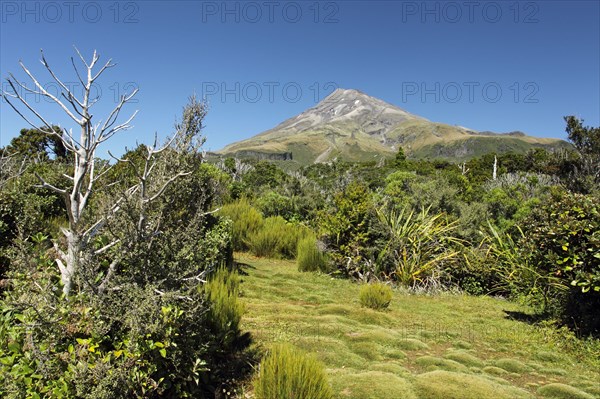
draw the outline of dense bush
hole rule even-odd
[[[62,199],[45,188],[35,187],[40,182],[34,173],[38,174],[54,184],[61,180],[61,174],[65,172],[65,165],[58,162],[49,162],[44,164],[31,165],[20,175],[6,176],[5,184],[0,184],[0,282],[6,277],[10,260],[8,250],[13,240],[20,235],[25,238],[36,233],[42,233],[49,236],[57,235],[58,227],[66,216],[63,208]],[[11,160],[19,165],[23,162],[22,158],[16,158]],[[4,165],[0,165],[0,167],[8,168]],[[4,171],[0,170],[0,174]]]
[[[105,190],[93,189],[81,220],[75,225],[69,222],[65,237],[73,238],[72,229],[88,230],[78,242],[74,272],[68,276],[70,289],[65,292],[64,265],[56,260],[65,248],[63,236],[50,240],[50,235],[27,233],[36,223],[27,223],[29,230],[19,228],[11,234],[6,254],[10,262],[6,289],[0,303],[0,397],[76,397],[97,398],[214,397],[214,392],[237,368],[237,360],[248,341],[239,331],[240,310],[236,298],[238,292],[236,275],[214,270],[219,266],[232,264],[231,222],[214,214],[228,185],[227,176],[215,167],[204,162],[200,153],[188,145],[197,140],[203,114],[195,102],[184,110],[184,122],[178,126],[178,136],[160,151],[142,146],[127,154],[132,157],[114,167],[123,174],[101,173]],[[45,230],[44,218],[53,216],[44,202],[25,214]],[[2,185],[0,195],[10,194],[9,185]],[[95,165],[101,170],[102,160]]]
[[[232,203],[222,206],[219,212],[219,214],[230,219],[233,223],[232,232],[233,249],[240,251],[249,249],[248,243],[251,236],[261,229],[263,224],[263,218],[260,212],[249,203],[247,199],[241,199]]]
[[[291,220],[297,217],[292,199],[286,196],[281,195],[273,191],[271,191],[259,197],[256,201],[256,205],[265,217],[276,216],[280,216],[287,220]]]
[[[523,255],[534,268],[541,285],[540,293],[545,310],[562,318],[564,322],[585,332],[600,332],[600,320],[597,315],[597,310],[600,305],[600,198],[596,196],[575,194],[564,192],[555,195],[552,201],[535,210],[525,223],[524,236],[521,242]]]
[[[307,228],[299,224],[288,222],[280,216],[266,218],[261,228],[248,237],[248,247],[253,254],[260,257],[266,257],[292,259],[296,258],[297,249],[299,240],[306,236],[309,232]]]
[[[197,280],[190,280],[177,291],[166,291],[164,287],[156,283],[143,286],[125,283],[101,296],[78,293],[71,295],[68,302],[63,299],[46,240],[38,237],[20,244],[14,255],[10,276],[11,286],[1,303],[0,328],[0,396],[8,398],[26,397],[97,398],[160,397],[210,397],[220,376],[229,372],[230,363],[223,363],[224,352],[233,353],[233,338],[239,336],[239,307],[236,303],[236,280],[221,272],[210,281],[207,295]]]
[[[329,399],[334,396],[329,385],[322,365],[314,358],[287,344],[281,344],[273,347],[261,362],[259,372],[254,382],[255,399],[298,399],[302,398],[321,399]]]
[[[359,294],[359,299],[362,306],[377,310],[382,310],[387,308],[390,304],[393,296],[391,288],[387,285],[380,283],[372,283],[368,284],[365,284],[361,286]]]
[[[323,238],[327,251],[333,264],[341,274],[356,278],[366,278],[373,273],[372,266],[379,250],[380,241],[385,233],[377,217],[371,191],[362,183],[353,181],[341,191],[335,194],[330,208],[322,212],[319,219],[320,230],[324,233]]]
[[[325,254],[318,246],[316,238],[312,235],[310,235],[298,241],[297,258],[297,262],[298,270],[302,272],[312,272],[317,271],[326,272],[328,268],[327,265],[327,258]]]

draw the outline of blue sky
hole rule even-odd
[[[600,126],[600,1],[225,1],[0,1],[0,74],[3,80],[12,71],[20,81],[28,82],[17,61],[22,60],[43,84],[54,87],[39,62],[41,47],[58,75],[68,82],[76,82],[70,62],[75,44],[88,58],[96,48],[104,61],[111,57],[118,65],[105,73],[96,86],[101,97],[94,118],[101,119],[115,102],[115,98],[136,87],[141,91],[126,111],[140,110],[132,129],[114,138],[103,147],[118,153],[138,142],[150,142],[156,131],[161,138],[169,134],[189,95],[194,93],[209,100],[210,110],[206,122],[207,149],[215,150],[268,129],[310,107],[337,87],[355,88],[434,121],[499,132],[519,130],[538,136],[565,138],[563,115],[578,115],[589,125]],[[7,144],[25,124],[3,100],[0,104],[0,146]],[[60,111],[43,99],[30,98],[52,122],[69,126]]]

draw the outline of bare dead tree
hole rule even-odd
[[[3,91],[2,96],[13,109],[30,125],[48,135],[58,137],[67,150],[73,154],[73,172],[66,176],[73,186],[63,188],[52,185],[39,176],[41,186],[57,193],[64,198],[68,216],[69,226],[61,229],[67,241],[66,250],[55,244],[59,257],[56,261],[60,271],[64,295],[68,296],[81,267],[86,258],[84,252],[101,225],[101,220],[88,227],[83,219],[90,196],[94,191],[96,182],[111,168],[106,167],[96,171],[95,153],[99,146],[120,131],[131,128],[130,124],[136,115],[136,111],[122,123],[118,123],[122,108],[138,93],[137,89],[126,95],[122,95],[117,104],[104,120],[94,121],[91,107],[98,101],[99,97],[92,98],[92,89],[95,82],[106,70],[116,65],[110,60],[96,69],[100,56],[94,51],[91,61],[87,62],[77,48],[74,48],[83,65],[83,75],[77,67],[73,56],[71,61],[77,77],[83,88],[83,98],[78,97],[55,73],[41,52],[41,63],[61,90],[61,94],[56,96],[46,90],[34,75],[19,61],[21,68],[33,83],[32,88],[18,81],[12,73],[7,79],[11,92]],[[79,135],[74,134],[72,129],[63,128],[60,132],[55,131],[48,119],[40,114],[31,103],[25,99],[23,93],[29,93],[46,98],[59,107],[75,124],[79,129]],[[116,243],[112,243],[96,251],[101,253]],[[116,202],[112,211],[118,210],[118,202]]]

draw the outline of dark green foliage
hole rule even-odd
[[[0,280],[4,279],[10,263],[10,255],[8,251],[13,241],[19,236],[26,238],[37,233],[42,233],[48,236],[58,236],[58,228],[66,216],[61,199],[56,194],[35,186],[40,181],[33,173],[37,173],[53,184],[62,180],[60,175],[65,171],[65,165],[55,162],[46,162],[37,164],[29,164],[24,173],[8,181],[0,190]]]
[[[567,123],[566,131],[568,135],[568,139],[572,142],[580,153],[585,155],[600,156],[600,128],[586,127],[582,126],[584,121],[572,116],[567,116],[563,118]]]
[[[10,143],[5,150],[8,153],[16,153],[20,156],[35,159],[47,160],[52,157],[63,161],[67,159],[68,153],[60,139],[56,136],[50,136],[36,129],[21,129],[20,135],[12,139]],[[56,125],[51,128],[58,134],[62,134],[61,129]]]
[[[321,214],[319,225],[324,234],[323,238],[334,265],[342,274],[354,277],[363,277],[372,272],[371,266],[376,256],[377,247],[376,243],[383,233],[383,229],[377,217],[370,190],[363,184],[356,182],[351,182],[344,190],[335,194],[331,208]]]
[[[405,166],[406,160],[406,156],[404,151],[402,147],[399,147],[398,151],[395,156],[393,163],[393,166],[397,168],[401,168]]]
[[[254,390],[256,399],[298,399],[302,398],[321,399],[329,399],[334,396],[329,385],[322,365],[313,357],[304,353],[288,344],[282,344],[274,346],[261,362],[259,372],[254,382]]]
[[[391,302],[393,296],[391,288],[387,285],[380,283],[371,283],[362,285],[359,294],[359,299],[362,306],[377,310],[382,310],[388,308]]]
[[[28,273],[12,274],[13,290],[2,304],[3,311],[0,326],[0,395],[9,398],[35,395],[67,398],[72,397],[101,398],[154,397],[212,397],[211,386],[218,380],[219,374],[228,371],[223,353],[233,353],[232,345],[238,335],[239,312],[234,297],[236,290],[220,289],[233,286],[225,280],[219,287],[213,283],[207,298],[196,282],[177,293],[157,294],[158,286],[149,285],[144,288],[127,285],[102,297],[93,298],[82,294],[71,295],[69,302],[63,300],[51,290],[58,285],[51,267],[41,254],[36,266],[32,261]],[[34,280],[40,289],[23,291],[28,282]],[[207,307],[211,309],[230,310],[215,317],[214,313],[202,311]]]
[[[287,174],[275,165],[267,161],[259,161],[254,164],[254,168],[243,177],[243,182],[249,187],[251,187],[255,190],[262,188],[266,188],[273,189],[278,187],[288,180]]]
[[[99,247],[118,238],[119,245],[98,260],[97,272],[102,276],[108,273],[104,265],[111,255],[120,258],[117,278],[143,285],[159,283],[166,289],[180,290],[182,277],[190,277],[223,263],[232,264],[231,225],[228,221],[211,213],[219,202],[222,173],[213,166],[201,163],[201,158],[195,155],[165,150],[155,164],[156,178],[148,180],[145,187],[146,195],[155,195],[165,183],[165,176],[175,175],[177,170],[193,170],[190,174],[177,178],[164,190],[163,195],[149,202],[138,196],[125,196],[120,204],[124,217],[107,220],[108,233],[98,238]],[[99,199],[98,209],[101,214],[108,204]],[[95,275],[90,273],[82,279],[95,279]]]
[[[94,190],[81,225],[92,226],[89,241],[81,242],[80,260],[72,291],[61,294],[62,283],[55,260],[56,252],[45,230],[53,215],[47,199],[23,196],[29,189],[39,197],[45,193],[31,190],[28,173],[1,186],[0,196],[16,199],[4,216],[15,219],[16,232],[5,229],[11,242],[4,252],[10,261],[5,293],[0,303],[0,397],[74,397],[99,398],[212,397],[223,382],[240,372],[241,352],[249,341],[239,330],[241,308],[237,302],[238,280],[235,274],[214,270],[220,265],[232,265],[231,221],[216,215],[215,209],[222,203],[230,178],[214,166],[204,163],[198,150],[203,108],[193,99],[177,127],[178,135],[165,149],[152,152],[142,145],[128,155],[130,160],[118,164]],[[64,164],[54,161],[45,161],[34,168],[51,183],[63,178],[57,168]],[[32,207],[24,212],[12,209],[31,201]],[[65,222],[61,214],[53,227]],[[37,226],[43,233],[30,234]],[[63,236],[53,236],[57,242]]]
[[[312,235],[309,235],[298,241],[297,258],[297,262],[298,270],[304,272],[312,272],[317,271],[326,272],[328,268],[327,265],[327,257],[318,246],[316,238]]]
[[[564,192],[555,195],[549,202],[534,210],[532,214],[524,223],[524,238],[521,242],[523,254],[546,282],[543,288],[544,302],[545,307],[559,316],[568,324],[585,332],[600,332],[600,321],[597,316],[597,310],[600,303],[600,199],[596,196],[575,194]]]
[[[564,118],[567,123],[566,130],[569,139],[575,146],[579,154],[579,158],[575,163],[574,171],[570,174],[573,181],[570,186],[573,189],[578,192],[587,193],[597,190],[600,183],[600,127],[583,126],[583,121],[573,116],[568,116]]]
[[[256,201],[256,205],[265,217],[276,216],[280,216],[287,220],[296,219],[298,216],[295,210],[294,203],[290,197],[281,195],[274,191],[270,191],[259,197]]]

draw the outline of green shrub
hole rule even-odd
[[[372,267],[373,261],[380,248],[380,239],[385,234],[376,214],[372,193],[366,185],[357,181],[353,181],[345,187],[342,191],[336,192],[332,200],[332,206],[328,209],[321,211],[319,222],[319,230],[324,233],[323,239],[332,263],[343,275],[356,278],[364,278],[373,272]]]
[[[209,318],[217,334],[228,340],[235,337],[239,330],[239,324],[244,311],[244,305],[238,300],[239,292],[239,286],[240,280],[237,272],[231,271],[224,267],[220,267],[214,274],[204,287],[205,292],[210,305]]]
[[[333,397],[332,391],[327,381],[323,366],[314,358],[302,352],[288,344],[282,344],[274,347],[261,362],[258,377],[254,380],[255,395],[256,399],[297,399],[301,398],[322,399],[328,399]]]
[[[292,220],[295,215],[294,205],[291,198],[279,194],[273,191],[267,193],[262,195],[256,200],[256,204],[264,216],[268,217],[273,216],[281,216],[287,220]]]
[[[233,224],[233,230],[232,239],[234,250],[240,251],[249,249],[248,244],[248,240],[250,236],[260,230],[263,224],[263,218],[260,212],[252,206],[250,204],[245,198],[223,206],[220,210],[219,214],[232,220]]]
[[[239,279],[235,273],[220,268],[203,286],[192,279],[190,285],[176,291],[167,290],[162,286],[127,284],[100,297],[77,293],[70,296],[68,302],[55,294],[60,281],[56,274],[55,265],[46,247],[49,242],[40,234],[21,244],[22,249],[14,250],[10,288],[0,300],[0,397],[12,398],[29,397],[91,398],[214,397],[211,387],[227,379],[223,376],[235,370],[233,362],[243,343],[239,328],[242,306],[238,301]]]
[[[384,284],[380,283],[373,283],[369,284],[366,284],[361,287],[359,294],[359,299],[362,306],[371,308],[377,310],[382,310],[388,307],[391,301],[393,296],[392,291],[390,287]]]
[[[316,238],[311,235],[299,240],[297,250],[297,262],[298,270],[302,272],[313,271],[320,271],[325,272],[327,269],[327,262],[326,255],[318,248]]]
[[[265,219],[262,228],[250,235],[247,242],[250,251],[255,255],[261,257],[293,259],[296,257],[298,241],[308,234],[308,229],[298,224],[288,222],[280,216],[270,217]]]
[[[536,291],[530,292],[530,296],[540,302],[544,310],[560,318],[567,324],[578,329],[585,334],[590,333],[600,333],[600,320],[597,316],[597,310],[600,305],[600,200],[597,196],[574,194],[565,192],[556,194],[546,205],[535,210],[524,223],[526,227],[520,245],[523,255],[534,269],[536,281],[518,280],[520,284],[531,286],[535,283]]]

